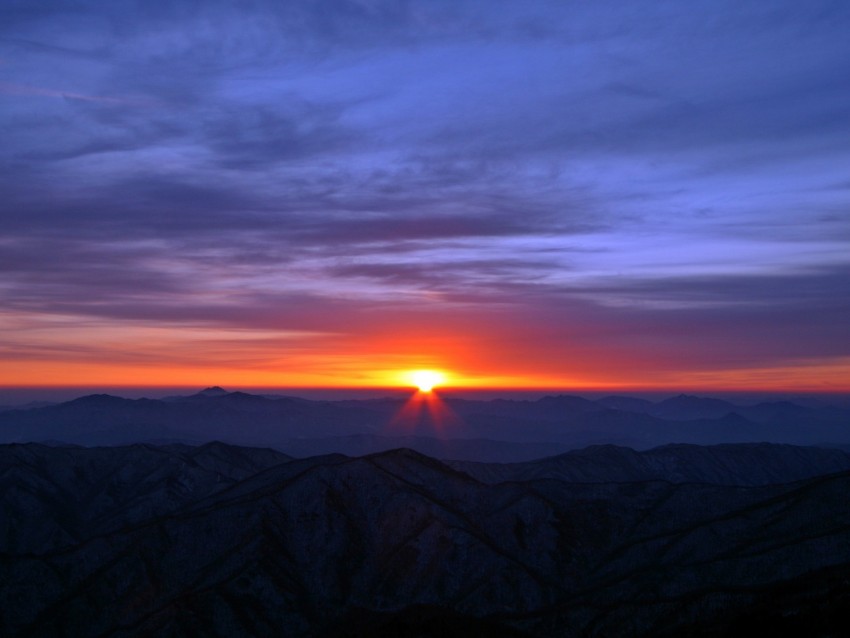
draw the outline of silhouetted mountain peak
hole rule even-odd
[[[456,469],[450,465],[434,458],[407,447],[401,447],[368,455],[364,458],[368,459],[374,464],[385,469],[397,469],[407,475],[408,479],[421,474],[421,470],[426,470],[444,476],[453,476],[466,481],[473,480],[469,475]]]
[[[388,460],[407,462],[431,464],[435,463],[442,466],[444,464],[428,456],[408,447],[400,447],[367,455],[368,458],[375,460],[381,459]]]
[[[197,396],[216,397],[226,395],[230,393],[219,386],[212,386],[205,389],[195,394]]]
[[[658,403],[650,409],[649,413],[660,418],[680,420],[707,418],[718,418],[741,408],[729,402],[714,398],[709,398],[683,394],[676,396]]]

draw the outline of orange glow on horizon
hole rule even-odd
[[[412,371],[356,369],[354,362],[346,361],[346,365],[329,372],[322,370],[323,366],[293,365],[291,369],[256,369],[207,365],[139,365],[101,362],[20,360],[4,362],[0,367],[0,387],[202,387],[217,385],[230,388],[251,387],[370,389],[419,388],[419,384],[411,378]],[[516,370],[509,374],[482,374],[453,372],[451,378],[434,385],[455,390],[521,390],[567,392],[594,391],[687,391],[691,392],[728,391],[840,393],[850,392],[850,362],[836,364],[813,362],[808,365],[732,370],[665,372],[645,372],[637,383],[625,371],[607,378],[596,375],[586,377],[534,374],[527,370]]]
[[[356,338],[330,333],[222,330],[193,328],[146,327],[90,322],[70,317],[50,323],[33,322],[17,329],[28,348],[7,348],[0,359],[0,387],[204,387],[217,384],[227,388],[320,388],[365,389],[438,388],[453,392],[465,390],[522,390],[562,392],[603,391],[687,391],[691,392],[732,391],[835,393],[850,392],[850,357],[842,356],[769,361],[739,367],[703,366],[697,358],[673,357],[660,351],[651,357],[618,346],[599,351],[568,340],[514,339],[490,326],[458,326],[456,330],[441,327],[376,325]],[[424,372],[434,377],[419,379]]]

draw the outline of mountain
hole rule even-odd
[[[386,436],[366,434],[354,434],[349,436],[337,437],[290,439],[280,446],[293,456],[303,457],[335,453],[340,453],[350,456],[361,456],[401,448],[408,448],[426,455],[442,459],[474,459],[483,463],[506,463],[533,460],[548,456],[554,453],[567,451],[571,446],[562,443],[548,442],[515,442],[486,439],[458,439],[412,436]]]
[[[731,413],[740,412],[739,408],[734,404],[718,399],[701,397],[682,394],[653,405],[649,411],[653,416],[671,420],[683,420],[714,419],[721,418]]]
[[[535,401],[499,399],[484,401],[450,397],[430,403],[391,398],[357,401],[316,401],[284,396],[267,396],[228,391],[215,386],[187,396],[133,400],[101,394],[91,395],[56,405],[0,412],[0,442],[63,442],[81,445],[124,445],[143,442],[202,443],[217,440],[236,445],[270,447],[295,456],[334,452],[357,455],[399,447],[410,447],[443,459],[516,462],[604,443],[644,450],[671,443],[713,445],[722,443],[769,442],[799,445],[850,444],[850,410],[832,406],[807,407],[784,401],[742,406],[714,399],[682,395],[657,403],[625,397],[609,397],[596,401],[565,395],[544,397]]]
[[[342,408],[326,402],[309,402],[289,398],[271,399],[239,392],[221,394],[216,391],[207,393],[202,392],[182,400],[125,399],[103,394],[85,396],[71,401],[39,409],[0,413],[0,442],[18,442],[51,440],[88,445],[120,445],[157,439],[196,442],[219,440],[235,444],[277,447],[281,441],[306,435],[317,437],[372,432],[383,420],[375,413],[354,407]]]
[[[223,396],[229,393],[219,386],[212,386],[200,391],[197,395],[204,397],[214,397]]]
[[[604,636],[743,635],[760,627],[796,627],[803,620],[817,621],[805,635],[842,635],[842,607],[850,593],[850,511],[846,507],[850,471],[781,484],[741,485],[737,481],[754,481],[745,468],[755,460],[771,462],[770,476],[784,481],[823,462],[817,451],[771,446],[727,446],[706,452],[679,445],[647,454],[613,448],[586,450],[586,458],[621,458],[639,468],[642,462],[675,480],[624,480],[612,463],[613,480],[588,483],[563,480],[542,462],[535,478],[486,483],[459,469],[407,449],[354,458],[337,455],[289,461],[270,452],[216,444],[202,448],[137,446],[91,450],[30,445],[0,447],[4,488],[0,493],[6,542],[0,562],[0,634],[7,636],[341,636],[401,635]],[[222,476],[222,488],[211,488],[212,475]],[[68,533],[34,533],[40,526]],[[690,482],[694,472],[713,482]]]
[[[632,449],[610,445],[596,446],[530,462],[503,464],[450,461],[448,465],[486,483],[515,482],[549,479],[578,483],[637,482],[660,480],[675,483],[699,483],[747,486],[778,484],[802,480],[826,474],[850,471],[850,454],[842,450],[761,443],[706,446],[675,444],[640,452]]]
[[[608,396],[596,401],[598,404],[608,408],[637,413],[649,413],[655,404],[648,400],[631,397],[619,396]]]
[[[140,445],[112,448],[51,447],[36,444],[0,446],[0,491],[2,495],[3,515],[0,519],[0,552],[20,553],[49,551],[76,544],[89,537],[115,531],[131,524],[173,511],[217,492],[265,469],[292,459],[274,450],[230,447],[216,442],[197,447],[178,445],[162,446]]]
[[[45,407],[55,405],[55,402],[43,401],[32,401],[25,404],[15,405],[0,405],[0,412],[4,411],[15,410],[27,410],[37,408]]]

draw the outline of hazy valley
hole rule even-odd
[[[769,442],[802,445],[850,446],[850,408],[825,402],[811,407],[783,400],[742,406],[715,399],[681,395],[659,402],[615,396],[594,400],[560,394],[535,400],[472,400],[434,396],[347,401],[314,401],[294,397],[266,396],[227,391],[214,386],[194,395],[132,400],[108,395],[91,395],[55,405],[0,411],[0,442],[55,442],[82,445],[119,445],[139,442],[200,444],[215,440],[236,445],[270,447],[296,457],[341,453],[355,456],[405,447],[442,459],[508,462],[530,460],[592,445],[613,444],[641,450],[671,443],[710,445],[724,443]]]

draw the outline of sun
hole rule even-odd
[[[417,370],[410,373],[410,378],[414,385],[422,392],[431,392],[434,387],[445,382],[445,376],[443,373],[433,370]]]

